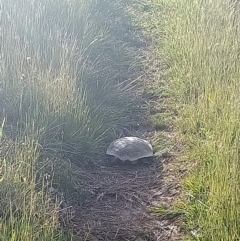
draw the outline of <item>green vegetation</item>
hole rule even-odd
[[[40,3],[36,1],[30,2],[26,0],[20,1],[9,1],[3,4],[1,36],[4,41],[1,48],[1,100],[3,112],[2,116],[7,115],[6,123],[25,131],[25,127],[34,126],[36,138],[40,143],[49,149],[70,152],[82,158],[89,155],[89,149],[92,153],[98,153],[103,141],[107,136],[107,132],[116,125],[125,121],[128,99],[121,93],[121,83],[125,80],[120,71],[126,74],[130,64],[131,56],[123,48],[121,41],[117,42],[106,25],[110,24],[101,9],[102,4],[110,4],[106,1],[83,1],[79,3],[75,1],[56,1],[46,0]],[[111,3],[111,7],[115,6]]]
[[[240,101],[239,90],[240,92],[239,39],[240,32],[239,27],[240,14],[238,6],[232,1],[218,0],[214,1],[202,0],[152,0],[141,10],[143,13],[142,24],[154,36],[159,55],[165,58],[170,67],[167,72],[168,87],[171,91],[173,107],[177,110],[178,120],[176,124],[187,149],[183,157],[190,168],[190,173],[184,182],[186,198],[185,203],[181,203],[181,208],[185,209],[186,226],[189,236],[187,240],[218,241],[232,241],[240,239],[240,205],[239,200],[240,192],[239,155],[240,133],[240,110],[239,105]],[[152,16],[151,20],[146,16]]]
[[[59,200],[52,201],[49,189],[54,181],[60,184],[61,188],[70,192],[74,189],[77,182],[64,160],[70,160],[78,165],[102,153],[111,137],[114,129],[130,123],[133,111],[130,79],[134,80],[134,69],[138,62],[138,58],[133,50],[139,43],[132,37],[128,15],[123,10],[128,1],[100,0],[44,0],[40,1],[20,0],[0,1],[0,129],[0,240],[6,241],[71,240],[60,228],[59,213]],[[169,67],[165,73],[156,73],[154,83],[148,85],[146,80],[143,96],[153,101],[147,107],[152,116],[152,120],[156,130],[168,129],[173,123],[172,113],[176,114],[177,119],[176,126],[187,150],[183,158],[192,171],[183,182],[185,190],[185,200],[179,202],[177,207],[169,211],[164,207],[157,207],[153,209],[158,215],[178,215],[184,213],[186,230],[189,235],[187,240],[216,241],[234,241],[240,239],[240,208],[239,197],[240,176],[239,172],[240,114],[240,102],[239,34],[240,11],[233,1],[218,0],[214,1],[202,0],[152,0],[131,5],[137,8],[135,20],[152,36],[157,56],[164,57]],[[156,138],[154,145],[158,152],[163,146],[159,144],[165,136],[160,133]],[[156,96],[169,99],[167,104],[153,102]]]
[[[133,87],[127,78],[134,80],[133,70],[138,59],[126,42],[131,40],[132,36],[125,21],[130,21],[123,10],[124,4],[118,1],[104,0],[44,0],[40,1],[20,0],[0,1],[0,37],[1,41],[0,52],[0,194],[0,240],[8,241],[72,240],[64,235],[59,227],[59,211],[58,201],[53,204],[48,193],[49,188],[54,180],[64,183],[61,187],[69,190],[74,185],[70,179],[74,179],[62,160],[72,160],[77,165],[104,151],[107,143],[111,138],[114,129],[122,125],[127,125],[131,119],[132,99],[129,89]]]
[[[152,211],[159,216],[177,216],[182,214],[182,209],[179,209],[175,208],[170,210],[170,209],[164,206],[157,206],[159,207],[154,207],[153,206]]]

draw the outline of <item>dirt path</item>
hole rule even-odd
[[[97,241],[109,241],[113,240],[126,241],[148,241],[183,240],[182,231],[179,224],[179,216],[175,214],[163,216],[157,216],[152,208],[157,206],[170,208],[176,200],[179,195],[181,188],[178,183],[179,175],[182,171],[177,163],[177,149],[173,146],[171,151],[156,157],[154,162],[148,165],[118,164],[117,165],[109,164],[106,159],[95,163],[80,169],[76,167],[75,172],[81,181],[81,185],[84,189],[76,206],[76,197],[73,201],[73,206],[75,206],[75,216],[71,223],[73,223],[76,240]],[[151,141],[159,134],[153,128],[150,123],[144,123],[140,121],[140,129],[134,134]],[[174,132],[170,130],[165,130],[160,133],[165,136],[165,140],[174,138]],[[159,100],[159,104],[164,100]]]
[[[178,215],[174,215],[157,216],[152,208],[157,206],[170,208],[177,199],[181,191],[178,181],[184,170],[181,170],[181,164],[178,163],[177,156],[178,149],[172,144],[171,150],[164,155],[160,155],[155,158],[155,162],[149,165],[128,165],[124,164],[110,165],[106,159],[82,168],[74,168],[77,175],[84,189],[79,197],[73,197],[70,203],[74,206],[75,212],[75,216],[71,221],[71,227],[73,227],[76,240],[97,241],[150,241],[183,240],[183,232],[180,227]],[[136,51],[140,51],[148,66],[141,73],[141,78],[147,80],[151,85],[156,79],[156,74],[167,69],[163,61],[155,57],[153,47],[149,41],[136,48]],[[159,134],[152,126],[149,120],[148,112],[144,112],[145,117],[140,117],[139,125],[139,130],[136,132],[137,136],[153,141]],[[147,103],[151,102],[165,112],[169,111],[165,105],[166,99],[160,96],[154,96],[154,98],[146,99],[141,97],[143,102]],[[171,128],[166,130],[161,131],[161,136],[165,136],[163,141],[174,143],[174,132]]]
[[[94,167],[93,170],[87,170],[88,176],[85,177],[87,183],[91,194],[82,204],[77,211],[77,215],[78,219],[77,223],[80,236],[87,237],[87,240],[155,240],[150,238],[155,230],[152,230],[152,224],[148,212],[148,208],[156,197],[155,195],[157,190],[162,186],[162,180],[161,175],[162,169],[160,165],[155,165],[150,167],[138,166],[107,166],[103,164]]]
[[[168,157],[157,157],[154,163],[147,165],[130,165],[123,164],[114,166],[107,163],[106,160],[91,166],[76,170],[76,174],[80,177],[85,187],[85,197],[81,196],[78,206],[75,206],[75,217],[72,221],[75,231],[76,236],[81,240],[98,241],[102,240],[106,241],[115,240],[126,240],[149,241],[182,240],[181,231],[178,222],[178,215],[168,215],[164,217],[157,216],[151,209],[155,206],[170,206],[180,191],[180,190],[174,182],[168,184],[164,184],[166,175],[170,175],[168,171],[163,170],[163,163],[172,162],[174,157],[169,155]]]

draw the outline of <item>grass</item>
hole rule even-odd
[[[148,2],[148,10],[143,11],[142,20],[154,39],[158,54],[164,58],[170,67],[166,74],[171,95],[173,106],[177,110],[178,118],[176,125],[180,133],[180,137],[186,145],[187,150],[182,158],[186,160],[186,165],[192,167],[188,176],[183,184],[185,188],[185,202],[182,206],[186,217],[185,226],[188,236],[185,240],[218,241],[231,241],[240,239],[240,219],[239,188],[240,184],[239,165],[239,154],[240,132],[239,120],[240,116],[239,105],[240,76],[239,59],[239,7],[233,5],[233,1],[227,1],[219,0],[215,1],[179,0],[153,0]],[[152,17],[151,21],[147,18],[149,10]]]
[[[129,78],[134,79],[134,69],[138,62],[138,58],[126,41],[134,40],[130,31],[128,15],[123,10],[126,3],[118,1],[104,0],[79,1],[73,0],[50,0],[36,1],[22,0],[18,1],[10,0],[0,2],[1,12],[0,36],[1,40],[0,55],[0,187],[1,204],[0,213],[0,239],[4,241],[39,240],[71,240],[71,237],[66,237],[59,225],[59,202],[53,203],[50,199],[48,191],[53,182],[61,182],[61,187],[65,192],[74,186],[74,178],[64,163],[65,158],[80,166],[84,161],[93,159],[97,155],[104,153],[106,146],[113,137],[114,130],[123,125],[127,125],[131,122],[133,98],[130,91],[132,87]],[[45,174],[49,175],[54,179],[48,180]],[[55,162],[60,159],[63,163]]]
[[[162,217],[167,216],[171,217],[172,216],[177,216],[182,215],[182,209],[179,209],[175,208],[171,210],[167,207],[163,206],[159,206],[157,207],[153,207],[152,210],[154,213],[155,214]]]
[[[74,189],[74,177],[63,160],[71,160],[78,165],[104,152],[106,145],[112,138],[113,129],[130,123],[132,112],[131,84],[128,78],[135,79],[134,70],[138,63],[138,57],[132,53],[138,43],[132,36],[128,16],[123,10],[128,2],[108,0],[71,0],[15,1],[1,1],[0,48],[0,206],[0,240],[12,241],[39,240],[71,240],[59,226],[59,202],[52,202],[48,191],[53,182],[61,183],[61,187],[66,190]],[[172,108],[177,114],[176,126],[187,149],[182,158],[193,169],[183,183],[186,196],[174,210],[167,210],[163,207],[157,207],[154,211],[160,215],[185,214],[186,240],[216,241],[223,240],[235,241],[240,239],[239,168],[240,119],[239,102],[240,78],[239,57],[239,9],[229,1],[219,0],[214,1],[200,0],[152,0],[145,2],[137,3],[138,12],[142,14],[134,19],[153,37],[156,54],[164,58],[169,67],[165,74],[159,74],[151,87],[142,94],[154,99],[155,94],[171,99]],[[158,107],[149,106],[149,111],[154,113],[152,119],[157,130],[168,127],[170,116]],[[168,80],[166,88],[161,86],[163,78]],[[160,149],[162,144],[155,143],[156,148]],[[163,140],[160,134],[158,141]],[[122,44],[130,41],[132,44]]]
[[[10,2],[3,5],[3,9],[7,13],[2,15],[3,28],[1,33],[4,38],[4,43],[2,47],[1,68],[1,85],[3,109],[7,116],[7,123],[22,129],[26,126],[35,125],[40,143],[49,149],[70,152],[81,158],[87,157],[90,149],[92,153],[98,153],[100,145],[108,135],[103,134],[120,123],[124,122],[127,115],[125,106],[129,105],[127,98],[122,96],[121,85],[124,79],[120,72],[123,65],[130,66],[131,55],[124,52],[121,42],[116,42],[106,25],[101,9],[93,16],[97,4],[111,4],[106,1],[86,2],[79,4],[74,1],[61,1],[55,2],[48,0],[41,3],[34,2],[31,7],[26,7],[27,1]],[[55,14],[52,9],[52,4],[56,4]],[[14,12],[18,8],[23,11]]]
[[[170,123],[171,125],[171,119],[170,119],[168,114],[161,113],[157,113],[157,114],[152,115],[152,120],[153,126],[154,126],[156,131],[159,131],[168,129],[169,125]]]
[[[52,203],[46,191],[50,184],[41,178],[36,178],[37,173],[35,167],[39,157],[39,153],[36,145],[32,141],[30,142],[31,139],[26,137],[24,145],[20,143],[7,140],[3,140],[1,143],[1,154],[5,152],[5,156],[1,156],[0,179],[0,192],[1,202],[0,214],[1,218],[0,227],[1,232],[0,239],[4,241],[10,240],[14,241],[37,240],[65,240],[66,236],[60,231],[56,231],[60,228],[59,223],[58,202]]]

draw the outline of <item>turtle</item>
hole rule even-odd
[[[128,161],[134,164],[135,164],[139,161],[137,160],[153,157],[153,149],[150,143],[147,141],[143,139],[136,137],[131,136],[127,137],[124,137],[117,139],[110,144],[107,149],[106,154],[112,157],[112,162],[115,162],[116,160],[120,160],[123,162]]]

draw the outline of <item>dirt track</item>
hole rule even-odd
[[[157,204],[161,205],[165,204],[166,200],[170,200],[176,195],[176,188],[172,194],[173,185],[163,186],[163,171],[160,157],[152,166],[128,165],[111,166],[104,163],[96,165],[90,169],[79,172],[79,176],[81,176],[86,186],[86,193],[85,200],[81,200],[81,204],[76,209],[76,215],[73,221],[76,231],[77,236],[81,237],[85,240],[140,240],[173,240],[175,233],[179,232],[177,227],[169,224],[173,221],[170,217],[168,221],[158,217],[151,212],[151,207]],[[171,217],[174,219],[177,217]]]
[[[114,165],[110,164],[106,160],[97,161],[93,164],[80,168],[76,168],[75,172],[81,181],[81,185],[84,189],[78,199],[74,198],[72,204],[75,210],[75,216],[71,221],[71,227],[73,227],[76,240],[95,241],[152,241],[183,240],[183,231],[180,227],[179,216],[175,215],[158,216],[153,212],[152,208],[156,206],[171,208],[181,191],[178,181],[179,176],[183,175],[185,170],[181,170],[181,164],[178,163],[177,157],[178,147],[172,147],[171,151],[162,155],[156,156],[154,163],[147,165],[120,164]],[[156,80],[155,75],[165,71],[166,66],[162,60],[157,59],[154,55],[154,51],[149,40],[139,39],[141,43],[140,47],[136,47],[136,51],[140,51],[146,60],[147,66],[140,74],[142,79],[149,81],[149,86]],[[140,129],[137,133],[138,137],[153,141],[157,134],[151,124],[148,114],[144,113],[145,117],[141,116],[139,121]],[[162,134],[173,143],[174,133],[172,130],[163,130]],[[160,97],[155,97],[154,102],[162,108],[162,103],[165,103],[165,99]],[[141,100],[146,103],[150,100]]]

